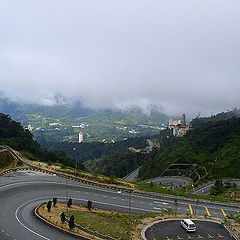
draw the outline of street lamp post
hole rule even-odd
[[[66,198],[67,206],[67,210],[66,211],[68,217],[68,179],[66,176]]]
[[[75,177],[77,174],[77,155],[76,148],[73,149],[75,153]]]
[[[130,240],[130,221],[131,207],[131,190],[129,193],[129,222],[128,235],[128,240]]]

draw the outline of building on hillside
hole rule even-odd
[[[78,143],[84,142],[83,141],[83,133],[81,132],[79,132],[79,136]]]
[[[182,127],[186,127],[186,117],[184,112],[182,115],[182,119],[181,123]]]
[[[172,130],[172,133],[174,137],[181,137],[185,135],[189,130],[189,127],[187,127],[186,120],[186,116],[183,112],[182,116],[182,120],[172,121],[171,119],[169,122],[169,128],[173,129]]]

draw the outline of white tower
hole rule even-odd
[[[79,138],[78,143],[84,142],[83,141],[83,133],[81,132],[79,132]]]

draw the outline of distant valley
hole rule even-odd
[[[0,112],[11,115],[14,120],[19,121],[33,133],[36,140],[41,143],[48,141],[63,142],[71,142],[78,141],[78,133],[83,131],[83,137],[85,142],[96,141],[100,141],[113,142],[131,137],[151,136],[159,133],[159,131],[165,128],[170,117],[161,113],[154,107],[150,108],[148,114],[144,113],[138,108],[132,108],[125,111],[110,109],[100,109],[96,110],[87,108],[83,106],[78,102],[67,105],[45,106],[34,104],[20,104],[11,101],[5,98],[0,98]]]

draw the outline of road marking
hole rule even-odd
[[[168,240],[173,240],[168,237],[167,238],[167,239]]]
[[[222,235],[218,233],[218,237],[225,237],[223,236]]]
[[[194,239],[192,237],[188,235],[188,239]]]
[[[184,239],[178,236],[176,237],[179,239]]]
[[[155,204],[164,204],[165,205],[169,203],[162,202],[154,201]]]
[[[41,238],[45,239],[46,240],[50,240],[50,239],[43,236],[35,232],[23,224],[19,219],[17,215],[18,215],[18,212],[21,207],[28,203],[33,202],[31,201],[33,200],[29,201],[23,204],[19,207],[17,209],[15,213],[15,217],[20,224],[26,229],[32,233],[40,237]]]
[[[158,208],[154,207],[155,210],[162,210],[162,208]],[[164,210],[165,210],[165,209],[164,208]]]
[[[223,209],[221,209],[222,212],[225,218],[227,218],[227,216]]]
[[[208,215],[208,216],[212,216],[211,215],[207,207],[205,207],[206,211]]]
[[[191,204],[189,204],[190,214],[193,215],[193,210]]]
[[[205,238],[203,237],[199,235],[198,234],[198,238]]]
[[[238,211],[237,212],[240,216],[240,211]]]
[[[208,233],[208,238],[213,238],[215,236],[212,236],[209,234]]]

